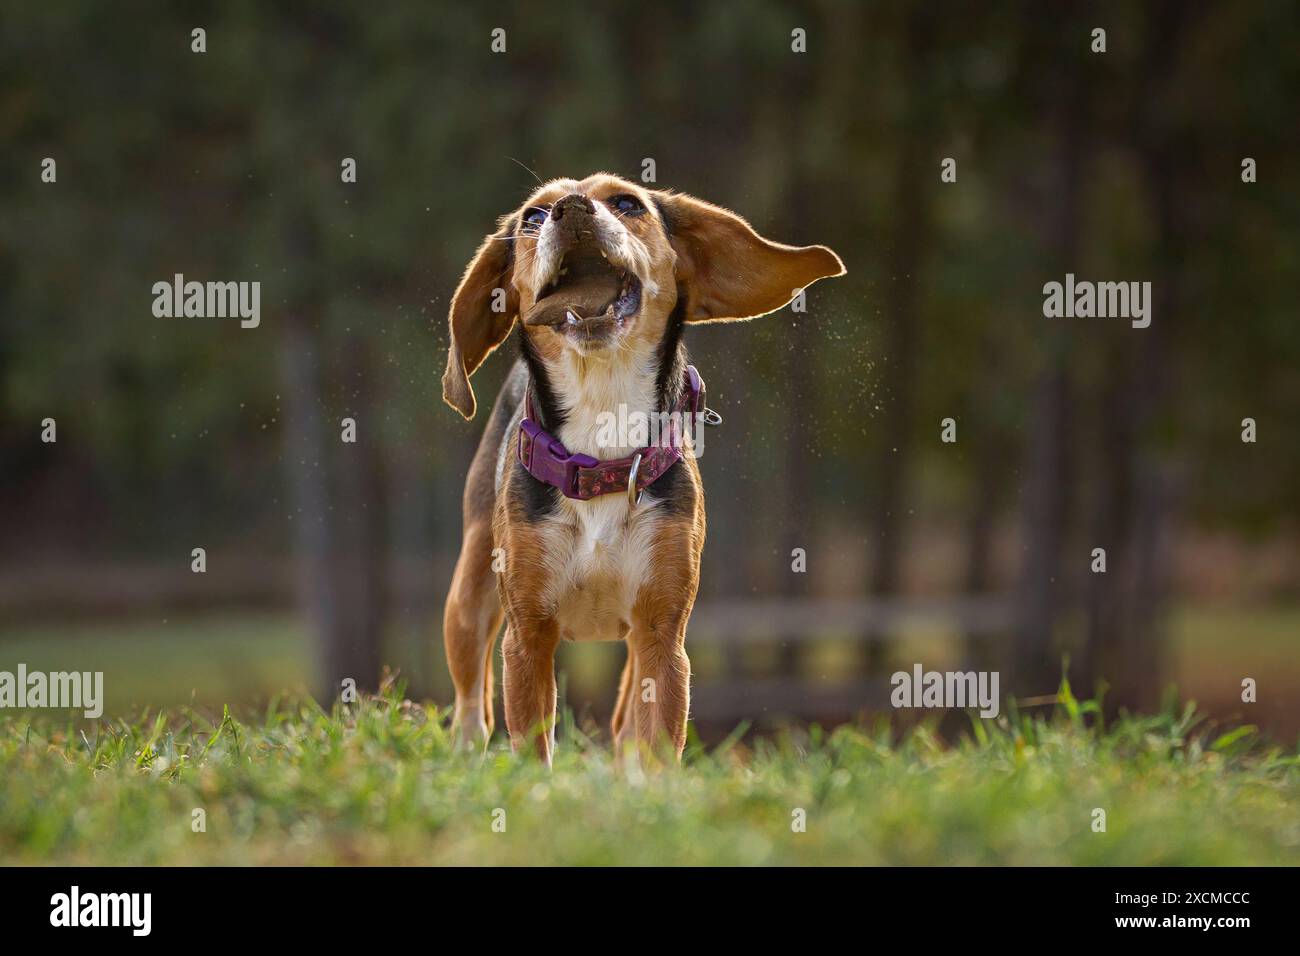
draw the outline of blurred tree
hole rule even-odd
[[[876,544],[869,593],[878,598],[888,598],[900,592],[904,547],[904,527],[909,498],[907,487],[916,425],[917,348],[923,312],[917,305],[921,295],[924,252],[929,241],[930,213],[928,205],[937,170],[933,54],[939,12],[923,6],[910,6],[902,20],[899,32],[899,85],[903,106],[898,128],[902,129],[893,176],[894,218],[888,262],[884,348],[887,358],[881,382],[890,405],[876,469],[880,482],[873,523]],[[868,643],[867,666],[870,671],[880,668],[888,656],[888,644],[883,640]]]
[[[1073,403],[1071,356],[1074,340],[1069,324],[1057,321],[1045,336],[1045,354],[1031,403],[1034,415],[1025,470],[1023,529],[1025,538],[1021,576],[1019,619],[1013,649],[1013,690],[1022,697],[1054,692],[1060,675],[1054,636],[1063,590],[1062,549],[1065,541],[1073,484],[1071,442]],[[1075,269],[1081,247],[1083,182],[1090,152],[1090,82],[1088,71],[1087,21],[1076,13],[1061,19],[1030,18],[1029,43],[1040,56],[1050,56],[1061,87],[1048,87],[1055,95],[1044,104],[1046,120],[1055,134],[1051,159],[1056,178],[1050,203],[1043,203],[1041,234],[1048,239],[1044,273],[1055,278]]]
[[[240,0],[217,7],[17,5],[0,34],[0,134],[12,163],[0,189],[0,552],[13,594],[36,572],[64,575],[71,609],[104,568],[144,564],[156,601],[195,543],[208,548],[211,602],[257,599],[274,601],[297,569],[320,653],[319,692],[332,697],[341,674],[371,684],[392,655],[390,608],[428,632],[457,542],[461,482],[479,432],[440,405],[446,301],[475,244],[535,180],[607,168],[635,177],[652,157],[658,181],[733,207],[784,240],[832,244],[851,272],[813,289],[809,315],[689,333],[690,345],[727,417],[705,460],[710,526],[706,594],[893,596],[913,582],[935,596],[1019,585],[1015,660],[1030,693],[1052,690],[1063,646],[1077,647],[1080,685],[1122,675],[1144,683],[1116,690],[1134,701],[1153,688],[1174,541],[1213,530],[1241,541],[1294,540],[1300,508],[1300,447],[1286,432],[1300,395],[1300,323],[1294,322],[1294,277],[1300,266],[1300,130],[1285,121],[1299,77],[1300,11],[1284,0],[1107,10],[1109,53],[1088,52],[1092,11],[1049,16],[1030,3],[930,14],[910,5],[758,2],[746,8],[613,5],[566,18],[525,7],[312,7]],[[1039,292],[1045,280],[1083,269],[1155,281],[1156,319],[1142,332],[1041,318]],[[150,286],[179,272],[198,279],[257,279],[263,287],[260,329],[150,316]],[[1090,576],[1081,561],[1095,542],[1108,542],[1109,575]],[[962,158],[958,183],[940,188],[937,162],[950,149]],[[958,446],[936,448],[937,421],[959,417]],[[492,393],[510,349],[483,369],[479,395]],[[793,546],[816,556],[806,577],[787,572]],[[59,421],[57,445],[34,441],[44,417]],[[196,18],[208,29],[208,53],[189,52]],[[357,444],[337,440],[342,415],[358,419]],[[1261,442],[1243,446],[1239,422],[1258,419]],[[58,184],[39,182],[44,157],[58,158]],[[1240,182],[1241,159],[1259,160],[1259,182]],[[808,29],[808,53],[790,51],[791,28]],[[489,32],[508,29],[508,53],[491,53]],[[358,160],[358,182],[339,181],[342,157]],[[1017,570],[1000,560],[1002,542],[1020,546]],[[1081,641],[1071,640],[1078,607],[1087,611]]]

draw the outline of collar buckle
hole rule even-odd
[[[540,425],[528,418],[521,421],[520,430],[519,459],[529,472],[539,479],[560,489],[566,497],[578,498],[578,470],[584,468],[591,468],[600,464],[597,458],[581,453],[570,453],[559,440],[543,430]]]

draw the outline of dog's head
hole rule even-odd
[[[783,307],[812,282],[845,273],[839,257],[825,246],[791,247],[763,239],[740,216],[689,196],[647,189],[613,175],[597,174],[580,181],[559,178],[539,187],[519,209],[502,217],[470,263],[451,303],[449,356],[443,382],[445,400],[467,418],[474,416],[476,401],[468,378],[520,320],[537,353],[550,362],[574,355],[590,359],[653,346],[660,341],[679,298],[684,298],[684,317],[689,323],[751,319]]]

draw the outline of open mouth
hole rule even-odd
[[[636,276],[612,263],[592,241],[568,251],[558,265],[555,277],[542,293],[524,318],[524,324],[531,326],[549,325],[563,332],[574,332],[588,337],[606,334],[622,326],[640,309],[642,284]]]

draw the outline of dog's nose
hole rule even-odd
[[[595,209],[593,203],[588,197],[578,193],[571,193],[558,200],[554,205],[551,212],[551,218],[557,222],[563,220],[567,214],[576,219],[587,218],[595,215]]]

